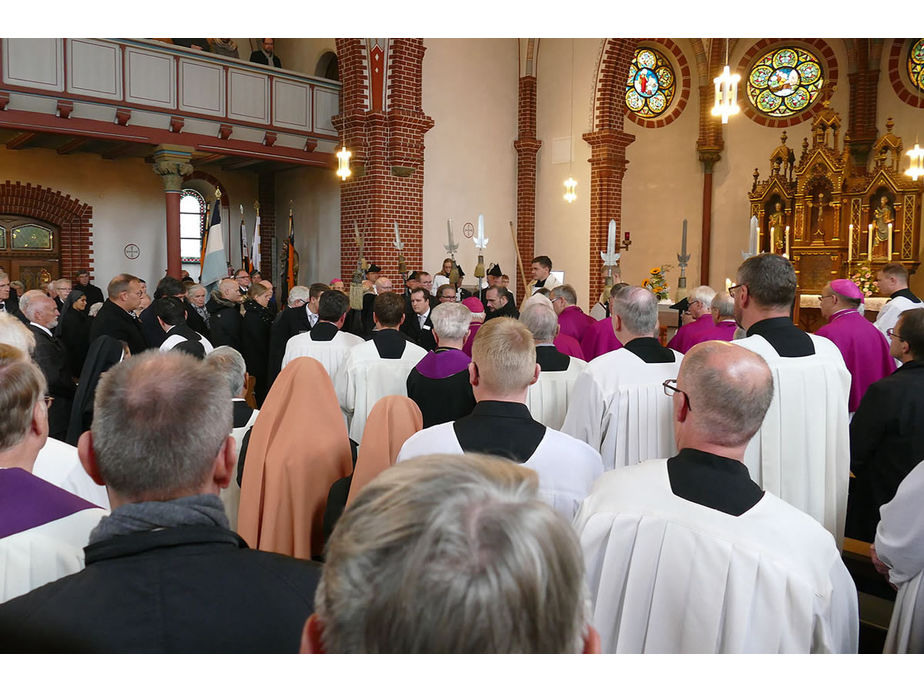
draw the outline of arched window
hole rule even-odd
[[[787,117],[803,111],[813,103],[821,92],[825,79],[819,58],[808,50],[796,47],[786,47],[773,50],[765,54],[754,63],[748,75],[746,90],[749,101],[759,111],[772,117]]]
[[[315,72],[316,76],[336,81],[340,81],[339,74],[339,67],[336,53],[329,51],[322,55],[318,62]]]
[[[201,244],[206,222],[206,208],[205,201],[202,195],[193,189],[185,189],[181,191],[180,204],[180,233],[181,241],[180,245],[181,263],[199,263],[201,256]]]
[[[908,56],[907,65],[908,75],[913,85],[917,87],[919,90],[924,91],[924,39],[918,39],[910,48]]]
[[[627,107],[634,113],[643,118],[659,118],[671,104],[675,93],[675,73],[670,63],[660,52],[648,47],[644,47],[637,50],[630,65],[625,97]]]

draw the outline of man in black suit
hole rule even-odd
[[[90,331],[90,343],[103,334],[125,342],[133,355],[139,354],[149,346],[144,336],[140,322],[131,311],[136,310],[140,305],[145,292],[144,286],[139,278],[129,274],[119,274],[111,280],[107,288],[109,298],[103,304],[93,321]]]
[[[174,297],[181,300],[187,313],[186,322],[190,328],[208,339],[210,335],[209,329],[204,320],[187,299],[187,288],[183,282],[167,275],[159,281],[153,297],[154,301],[164,297]],[[166,336],[156,318],[153,303],[142,311],[139,318],[146,341],[151,348],[159,348]]]
[[[265,65],[272,65],[277,68],[281,68],[281,63],[279,59],[274,53],[274,38],[262,38],[261,49],[252,52],[249,59],[252,62]]]
[[[35,337],[35,349],[32,357],[44,374],[48,385],[47,394],[54,398],[48,412],[49,436],[61,441],[65,440],[73,400],[76,389],[68,362],[67,352],[63,344],[53,336],[52,331],[57,324],[59,314],[53,300],[41,291],[33,290],[25,293],[20,301],[20,309],[29,321],[29,328]]]
[[[86,569],[0,605],[0,652],[297,652],[302,625],[313,610],[313,595],[321,572],[318,563],[250,549],[231,529],[218,493],[230,484],[236,459],[232,427],[232,408],[227,381],[210,365],[178,352],[151,352],[127,359],[109,370],[97,389],[93,429],[82,436],[78,450],[83,466],[96,482],[107,486],[113,512],[96,527],[85,550]]]
[[[428,299],[428,293],[423,287],[417,287],[411,291],[410,299],[411,311],[406,313],[405,319],[399,329],[412,341],[428,351],[434,351],[437,347],[432,331],[433,325],[430,317],[431,305]]]
[[[270,330],[269,357],[267,372],[267,388],[271,386],[280,371],[288,340],[295,335],[310,331],[318,321],[318,305],[322,294],[329,289],[328,285],[321,283],[314,283],[310,287],[296,286],[288,293],[287,307],[277,315]]]
[[[103,294],[102,290],[98,287],[90,283],[89,270],[85,269],[80,269],[77,274],[75,287],[83,291],[87,298],[87,304],[88,308],[97,303],[101,303],[105,300]]]
[[[24,318],[18,307],[18,299],[12,289],[9,276],[0,269],[0,313],[8,313],[18,318],[23,322],[28,324],[28,320]]]
[[[243,317],[241,311],[242,296],[239,291],[239,284],[233,278],[225,278],[220,281],[217,288],[213,290],[206,307],[210,317],[209,323],[212,337],[211,341],[214,346],[229,346],[241,352],[242,325]]]

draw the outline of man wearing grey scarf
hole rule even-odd
[[[122,362],[103,375],[97,388],[93,427],[79,439],[78,452],[83,466],[98,484],[107,485],[112,511],[90,535],[85,570],[0,605],[0,652],[298,652],[302,623],[312,613],[314,592],[320,573],[317,563],[250,549],[230,528],[218,493],[231,482],[237,454],[231,433],[232,413],[225,380],[209,365],[183,353],[147,351]]]

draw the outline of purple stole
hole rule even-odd
[[[98,507],[91,503],[43,480],[20,468],[0,469],[0,539],[70,516],[80,511]]]
[[[447,378],[467,369],[472,359],[461,350],[452,348],[441,351],[431,351],[414,367],[422,376],[432,379],[438,379]]]
[[[712,340],[725,341],[732,341],[737,327],[737,325],[734,320],[720,322],[718,325],[714,325],[707,331],[705,331],[699,341],[708,341]]]
[[[892,373],[895,369],[895,363],[889,353],[889,346],[882,334],[874,325],[856,311],[848,309],[837,313],[831,317],[829,323],[817,330],[815,334],[831,340],[842,353],[846,366],[851,375],[851,383],[848,410],[852,412],[856,411],[862,398],[870,384]]]

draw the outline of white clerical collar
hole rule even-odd
[[[46,327],[42,325],[32,322],[30,322],[30,325],[33,325],[41,329],[51,337],[53,336],[50,330]]]

